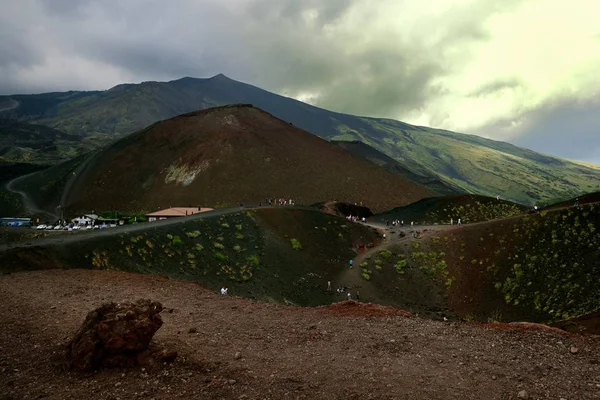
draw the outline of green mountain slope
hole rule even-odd
[[[120,85],[106,91],[53,93],[37,95],[0,96],[0,116],[34,121],[73,134],[127,134],[160,120],[191,111],[233,103],[250,103],[267,111],[277,117],[328,140],[361,141],[395,160],[405,169],[415,174],[438,179],[446,185],[468,192],[491,196],[499,195],[510,200],[527,203],[576,195],[600,189],[600,167],[578,163],[543,155],[505,143],[448,131],[416,126],[389,119],[367,118],[332,112],[265,91],[259,88],[218,75],[208,79],[184,78],[169,82],[149,82]]]
[[[455,195],[461,193],[462,191],[447,184],[432,176],[421,175],[406,168],[397,161],[372,147],[360,141],[342,141],[335,140],[330,141],[355,155],[366,159],[382,167],[391,172],[396,173],[412,181],[420,184],[441,195]]]

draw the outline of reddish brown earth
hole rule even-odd
[[[410,203],[433,194],[429,189],[382,168],[343,149],[249,105],[235,105],[215,108],[183,115],[157,123],[116,143],[84,162],[75,175],[74,181],[67,184],[69,191],[65,204],[70,211],[104,210],[151,210],[173,206],[221,206],[264,202],[266,198],[286,198],[305,205],[332,199],[353,203],[362,202],[376,211]],[[181,173],[177,179],[169,180],[176,176],[175,169]]]
[[[402,312],[381,306],[346,303],[317,308],[300,308],[261,303],[232,296],[220,296],[193,283],[165,279],[160,277],[117,272],[74,270],[52,270],[4,275],[0,279],[0,399],[44,398],[55,399],[164,399],[187,398],[218,399],[456,399],[516,399],[519,392],[525,390],[530,398],[596,399],[600,397],[600,338],[521,327],[499,327],[436,321],[404,316]],[[157,343],[180,354],[175,363],[151,369],[115,369],[86,374],[70,371],[63,362],[64,347],[80,326],[88,311],[107,301],[133,300],[148,298],[162,303],[165,309],[161,314],[164,323],[155,336]]]

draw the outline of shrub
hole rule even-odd
[[[187,232],[186,235],[191,238],[196,238],[201,235],[200,231],[196,230],[196,231]]]
[[[399,260],[394,266],[395,269],[398,274],[403,275],[408,267],[408,262],[405,260]]]
[[[198,251],[199,252],[203,250],[204,248],[205,247],[201,244],[197,244],[194,246],[194,250]]]
[[[252,255],[246,258],[246,262],[253,266],[258,266],[260,261],[258,256],[256,255]]]
[[[228,257],[222,253],[218,252],[217,251],[214,255],[215,259],[221,262],[224,262],[228,260]]]
[[[236,224],[235,227],[237,230],[241,231],[243,228],[241,224]]]
[[[389,261],[393,258],[393,254],[388,250],[384,250],[380,252],[378,256],[382,258],[384,260]]]
[[[293,238],[291,238],[290,241],[293,249],[297,250],[301,250],[302,249],[302,245],[301,244],[297,239]]]
[[[172,244],[175,246],[180,246],[184,244],[180,237],[178,236],[174,236],[172,240]]]
[[[234,247],[233,245],[233,250],[237,252],[240,252],[241,251],[241,247],[239,245],[235,245]]]
[[[216,242],[212,244],[214,245],[213,246],[218,249],[222,250],[226,247],[223,244]]]
[[[228,228],[230,227],[228,223],[224,222],[223,224],[222,222],[220,226],[223,228]]]
[[[240,233],[236,233],[234,236],[235,238],[239,240],[243,240],[244,239],[244,235]]]

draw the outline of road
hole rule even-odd
[[[15,188],[15,184],[38,172],[38,171],[32,173],[20,176],[9,181],[6,185],[7,190],[20,196],[22,200],[22,203],[26,213],[33,214],[44,215],[48,217],[53,220],[57,220],[58,216],[45,210],[39,208],[33,199],[24,191]]]
[[[243,207],[235,207],[231,208],[224,208],[192,215],[185,217],[181,217],[151,222],[126,225],[99,230],[85,231],[74,231],[70,233],[66,232],[62,234],[50,237],[32,239],[0,244],[0,252],[16,248],[44,246],[55,244],[66,244],[72,242],[77,242],[102,236],[118,235],[124,233],[129,233],[178,224],[182,224],[192,220],[212,218],[235,213],[250,209]],[[30,232],[36,232],[33,228]]]

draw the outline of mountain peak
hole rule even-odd
[[[231,79],[222,73],[220,73],[216,75],[208,79],[213,80],[231,80]]]

